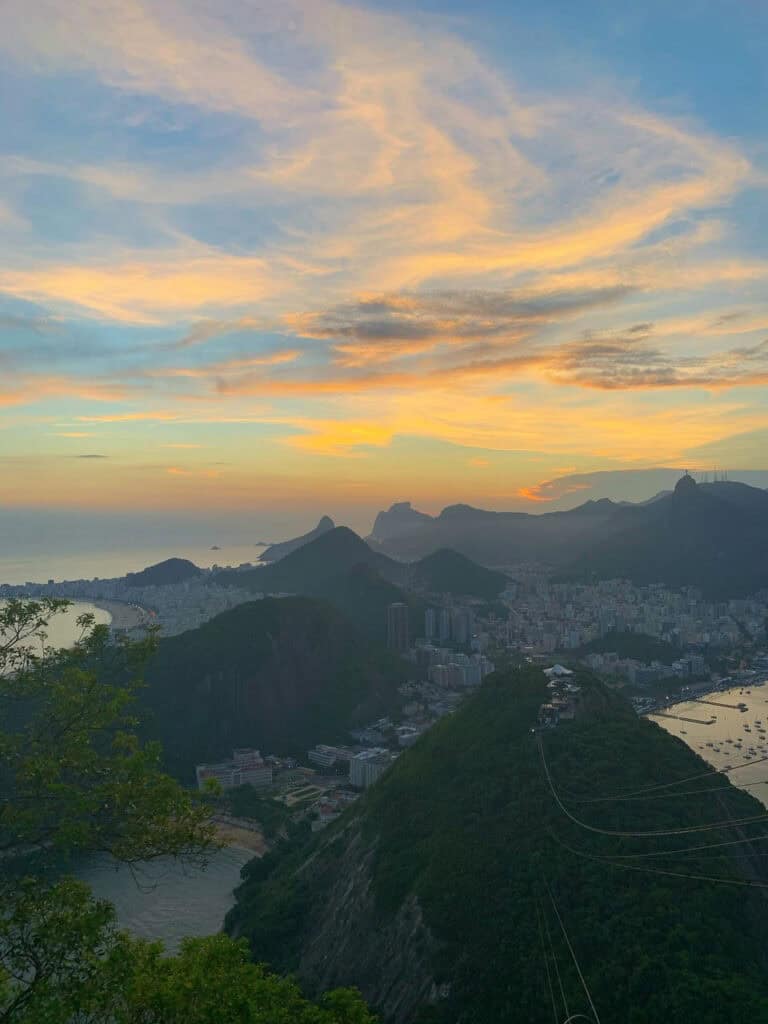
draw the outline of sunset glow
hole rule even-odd
[[[0,78],[5,96],[0,171],[0,440],[3,505],[146,509],[246,509],[265,503],[344,513],[408,498],[432,510],[453,501],[541,511],[567,494],[579,502],[580,484],[551,485],[556,479],[599,471],[674,466],[762,469],[768,434],[768,263],[763,53],[768,11],[763,4],[710,4],[690,15],[656,2],[579,25],[570,4],[546,3],[546,23],[523,4],[387,3],[288,0],[266,5],[243,0],[99,0],[95,3],[7,0],[0,7]],[[719,46],[742,71],[739,84],[709,81]]]

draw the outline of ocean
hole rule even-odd
[[[129,572],[136,572],[171,557],[185,558],[202,568],[218,565],[225,566],[237,566],[245,562],[258,563],[264,545],[250,544],[223,544],[215,551],[211,545],[172,542],[162,546],[143,547],[124,551],[112,548],[66,553],[3,550],[0,554],[0,583],[21,584],[28,582],[40,583],[53,579],[57,581],[100,578],[105,579],[122,576]]]

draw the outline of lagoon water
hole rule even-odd
[[[715,768],[721,770],[729,766],[736,769],[728,772],[729,779],[735,785],[744,788],[768,808],[768,686],[751,684],[704,696],[703,700],[715,703],[684,702],[670,708],[664,713],[680,717],[671,718],[654,715],[649,717],[671,734],[678,737]],[[761,758],[767,758],[762,762],[736,767]],[[743,712],[736,707],[741,703],[747,704],[747,710]]]

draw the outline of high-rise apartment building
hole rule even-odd
[[[409,649],[409,609],[405,603],[397,602],[388,606],[387,613],[387,647],[393,651],[404,652]]]

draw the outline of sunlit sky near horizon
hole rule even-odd
[[[768,469],[768,134],[766,130],[768,5],[761,0],[618,3],[425,0],[349,4],[326,0],[87,0],[2,0],[0,27],[0,505],[183,512],[271,508],[342,515],[407,498],[432,511],[451,502],[540,511],[558,505],[583,473],[664,467]]]

